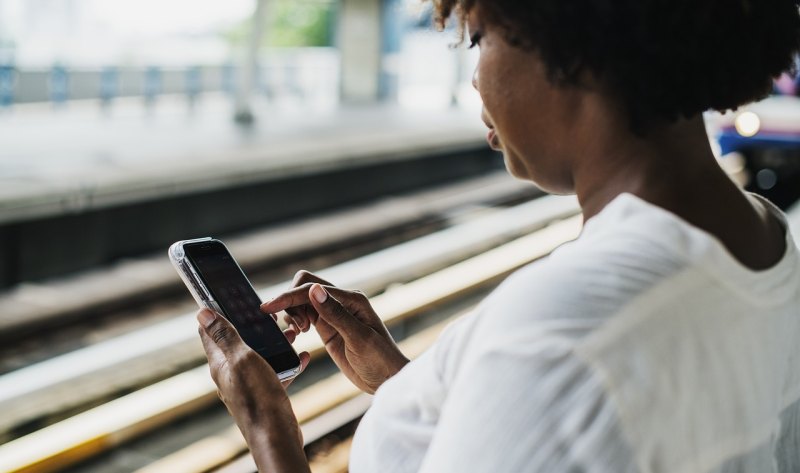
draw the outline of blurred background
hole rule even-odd
[[[579,228],[575,198],[546,196],[532,185],[507,176],[501,156],[487,147],[479,97],[470,84],[478,53],[461,44],[454,24],[441,33],[433,29],[430,6],[417,0],[0,0],[0,471],[143,472],[254,471],[243,441],[215,394],[196,335],[195,305],[165,255],[173,241],[208,236],[223,238],[264,299],[288,287],[297,269],[311,269],[341,286],[363,288],[407,354],[421,353],[448,321],[470,309],[506,275],[575,236]],[[776,79],[773,96],[728,114],[706,114],[710,139],[721,165],[746,189],[764,194],[789,211],[800,195],[800,82],[787,75]],[[290,389],[314,471],[345,471],[350,435],[369,402],[339,376],[313,333],[298,340],[299,349],[313,352],[312,366]]]
[[[417,1],[273,1],[238,0],[224,3],[188,1],[148,2],[73,0],[1,1],[0,6],[0,189],[0,222],[69,215],[51,227],[55,233],[10,236],[0,229],[2,246],[22,251],[0,260],[0,287],[72,272],[162,247],[182,235],[226,232],[277,219],[262,208],[254,209],[217,198],[222,208],[241,208],[242,216],[227,215],[228,222],[206,223],[213,215],[192,216],[190,207],[159,217],[144,211],[126,219],[126,235],[109,235],[115,216],[88,219],[76,214],[99,213],[133,204],[208,193],[272,180],[277,174],[299,175],[298,166],[318,174],[317,160],[335,167],[341,157],[321,157],[317,151],[289,152],[289,148],[343,146],[349,138],[380,141],[380,133],[429,133],[435,142],[451,131],[474,143],[480,129],[477,94],[469,87],[476,52],[450,46],[458,40],[454,30],[440,35],[431,29],[430,11]],[[314,207],[333,206],[362,198],[354,188],[349,196],[314,195]],[[280,216],[295,215],[295,210],[285,202]],[[91,241],[87,228],[96,228],[98,239]],[[411,188],[421,182],[396,185]]]

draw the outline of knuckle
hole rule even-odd
[[[293,280],[294,285],[299,285],[309,280],[312,275],[313,274],[306,270],[300,270],[295,273]]]
[[[333,307],[333,308],[332,312],[334,317],[338,319],[343,319],[347,318],[351,315],[347,309],[340,304],[336,303]]]
[[[314,284],[313,282],[307,282],[305,283],[304,283],[300,286],[304,291],[308,291]]]
[[[220,324],[215,324],[217,325],[210,330],[210,335],[212,339],[215,343],[218,343],[228,339],[231,335],[231,331],[227,326]]]

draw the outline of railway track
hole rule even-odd
[[[22,426],[42,425],[26,434],[0,446],[0,471],[59,471],[120,446],[155,434],[171,425],[209,410],[219,413],[218,401],[197,341],[193,311],[55,357],[0,376],[0,408],[4,412],[0,428],[9,437]],[[440,320],[449,308],[486,292],[511,271],[546,254],[560,244],[578,235],[577,202],[571,198],[547,197],[492,211],[472,213],[469,219],[427,235],[329,267],[320,274],[344,286],[361,288],[373,296],[373,304],[394,332],[405,330],[425,319]],[[305,386],[299,382],[292,398],[310,447],[346,423],[353,423],[368,405],[369,398],[361,397],[339,374],[325,375],[325,354],[315,334],[306,334],[297,340],[298,350],[309,350],[315,359],[304,377],[319,379]],[[227,464],[246,451],[238,432],[227,428],[179,448],[160,459],[152,459],[144,471],[207,471]],[[397,336],[407,353],[419,353],[432,342],[444,322],[438,322],[408,338]],[[250,268],[279,258],[274,255],[267,257],[252,253],[242,258]],[[255,238],[229,245],[238,259],[247,248],[256,249]],[[260,288],[260,295],[271,295],[287,287],[285,282]],[[152,297],[152,293],[143,290],[131,297]],[[374,228],[360,235],[375,235]],[[96,471],[113,471],[95,465]],[[481,201],[473,197],[471,206]],[[191,467],[188,459],[197,460]]]
[[[186,297],[185,290],[164,255],[159,254],[123,262],[108,268],[45,283],[26,284],[0,296],[0,375],[107,338],[164,320],[193,307]],[[279,226],[249,232],[224,239],[255,283],[266,287],[291,276],[288,268],[304,267],[321,268],[446,227],[466,214],[499,205],[504,206],[527,200],[541,194],[535,187],[521,183],[501,174],[487,176],[425,190],[413,194],[390,197],[371,204],[342,210]]]
[[[504,172],[495,172],[488,175],[406,194],[387,197],[372,203],[321,214],[297,221],[247,232],[225,240],[245,270],[251,273],[312,256],[325,254],[375,240],[385,239],[393,234],[422,226],[433,228],[444,225],[457,214],[470,208],[514,204],[542,194],[535,186],[512,179]],[[120,262],[114,266],[42,283],[28,283],[0,294],[0,341],[14,341],[31,334],[38,335],[42,329],[51,330],[60,326],[102,317],[116,310],[183,292],[183,288],[161,251],[152,255]]]
[[[202,356],[194,328],[195,323],[194,310],[158,323],[0,376],[0,405],[7,414],[0,419],[0,431],[6,432],[22,424],[85,404],[88,400],[101,399],[162,377],[202,361]],[[409,280],[432,270],[482,252],[503,242],[539,229],[551,221],[576,212],[576,202],[570,198],[547,197],[502,210],[396,246],[322,270],[321,275],[346,287],[358,287],[371,295],[392,284]],[[258,291],[264,299],[286,288],[288,283],[284,282]],[[79,384],[82,390],[74,389]]]

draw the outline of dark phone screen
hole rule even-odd
[[[269,315],[260,311],[261,301],[247,278],[223,244],[216,242],[200,242],[184,245],[184,251],[205,285],[222,310],[224,315],[235,327],[245,343],[267,360],[277,374],[299,366],[299,359],[278,326]]]

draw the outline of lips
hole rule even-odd
[[[481,114],[481,118],[482,120],[489,130],[487,134],[487,141],[492,149],[499,151],[501,150],[501,145],[500,140],[494,127],[484,109]]]
[[[498,151],[502,150],[501,144],[496,132],[492,127],[487,134],[487,141],[492,149]]]

